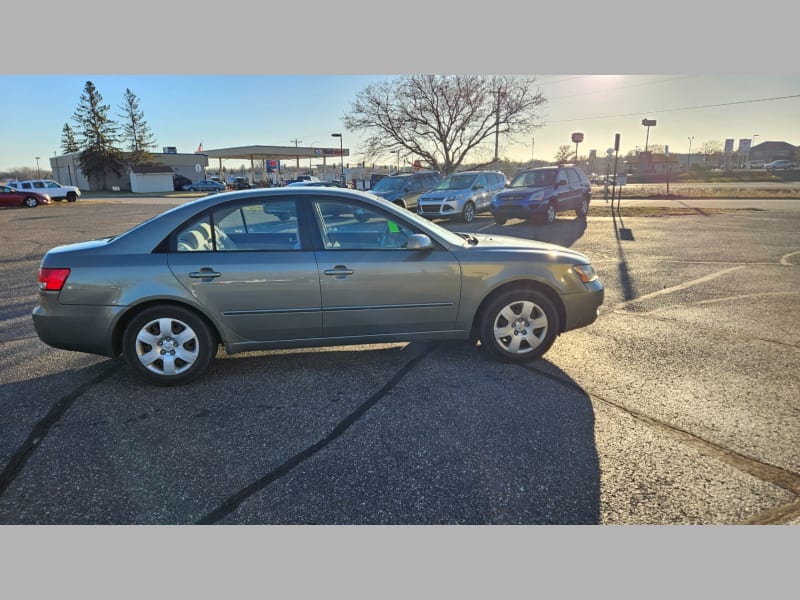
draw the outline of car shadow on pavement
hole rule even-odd
[[[207,376],[189,385],[162,389],[139,382],[118,359],[29,380],[18,389],[60,389],[49,406],[38,406],[48,430],[30,431],[24,444],[28,454],[0,496],[0,524],[99,524],[590,524],[599,522],[599,467],[594,442],[594,418],[590,398],[564,373],[546,361],[536,361],[529,367],[494,362],[479,348],[465,343],[451,342],[370,349],[241,355],[216,361]],[[14,429],[17,441],[25,440],[22,421]],[[9,392],[16,384],[6,384],[0,391]]]

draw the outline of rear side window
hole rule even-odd
[[[578,174],[576,170],[574,169],[567,169],[567,174],[569,183],[572,184],[578,184],[580,183],[580,179]]]
[[[21,185],[22,189],[32,189],[31,183],[26,183],[28,182],[24,183]]]

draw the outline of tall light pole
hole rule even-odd
[[[40,158],[41,157],[37,156],[34,158],[36,159],[37,169],[37,178],[41,179],[41,174],[39,166],[39,162]]]
[[[399,174],[400,170],[400,149],[396,149],[398,150],[392,151],[397,154],[397,171]]]
[[[534,154],[535,140],[535,136],[532,136],[532,144],[531,148],[532,148],[531,159],[532,163],[534,160]]]
[[[694,136],[690,136],[687,138],[689,141],[689,146],[687,162],[687,171],[690,170],[691,164],[691,150],[692,142],[694,138]]]
[[[309,175],[311,175],[313,170],[312,163],[313,158],[311,157],[309,157]],[[316,144],[320,142],[316,141],[311,143],[310,147],[313,148],[315,143]]]
[[[341,169],[341,181],[343,185],[345,181],[343,162],[343,148],[342,133],[332,133],[331,136],[334,137],[338,137],[340,141],[340,147]]]
[[[297,148],[299,143],[302,143],[302,140],[300,140],[294,139],[289,141],[295,143],[295,147]],[[299,156],[296,156],[296,166],[299,170]]]

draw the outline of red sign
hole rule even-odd
[[[584,134],[581,132],[574,132],[576,133],[572,133],[572,142],[577,143],[581,143],[584,139]]]

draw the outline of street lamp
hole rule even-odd
[[[35,159],[36,159],[37,169],[37,178],[41,179],[41,174],[39,166],[39,163],[40,157],[36,156]]]
[[[397,154],[397,171],[399,174],[400,170],[400,149],[396,149],[398,150],[392,151]]]
[[[342,133],[332,133],[331,136],[334,137],[338,137],[340,141],[340,146],[341,168],[341,181],[344,185],[345,181],[343,162],[343,148]]]
[[[687,171],[690,170],[691,162],[691,150],[692,142],[694,138],[694,136],[690,136],[687,138],[689,141],[689,148],[687,162]]]

